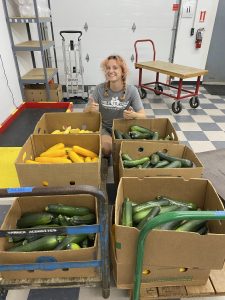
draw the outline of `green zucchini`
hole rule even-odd
[[[140,212],[149,208],[151,209],[152,208],[156,206],[166,206],[170,205],[170,204],[169,200],[165,199],[162,199],[158,200],[156,198],[156,202],[155,200],[148,201],[143,203],[137,204],[137,205],[133,207],[133,214],[138,213],[136,212]]]
[[[96,220],[95,214],[93,213],[89,213],[89,214],[82,216],[74,216],[70,218],[69,222],[72,226],[76,225],[89,224],[94,224]]]
[[[79,245],[76,243],[69,243],[66,248],[68,250],[79,250],[81,248],[80,245]]]
[[[204,235],[208,233],[209,231],[208,227],[206,226],[208,225],[204,225],[196,231],[198,232],[197,233],[201,235]]]
[[[142,167],[143,169],[151,167],[151,163],[150,160],[147,161],[142,164]]]
[[[172,138],[169,134],[163,139],[166,140],[172,140]]]
[[[87,235],[88,234],[78,234],[76,235],[70,235],[65,237],[64,240],[55,247],[54,250],[62,250],[66,249],[67,245],[71,243],[77,243],[77,244],[81,242],[85,239],[86,239]]]
[[[152,140],[159,140],[159,133],[158,132],[154,132],[153,137],[152,135]]]
[[[176,160],[171,162],[165,166],[164,165],[164,169],[169,168],[181,168],[182,165],[180,161]]]
[[[70,226],[70,218],[67,217],[63,215],[59,215],[58,217],[60,225],[63,226]]]
[[[116,129],[114,129],[114,134],[116,139],[123,139],[123,135],[121,134],[123,134],[120,130]]]
[[[170,206],[165,206],[161,207],[160,214],[161,214],[177,210],[179,207],[178,205],[168,205]]]
[[[123,226],[127,226],[131,227],[133,226],[132,215],[132,204],[128,197],[127,196],[124,200],[123,207],[122,205],[123,210],[122,215],[122,224]]]
[[[157,228],[157,229],[168,230],[173,230],[177,228],[181,223],[181,221],[179,220],[174,220],[163,224],[158,227]],[[181,207],[177,207],[176,211],[187,211],[190,209],[186,206],[187,207],[183,206],[179,206]]]
[[[182,225],[177,228],[176,231],[181,231],[196,232],[203,226],[207,223],[206,222],[205,220],[190,220],[188,221]]]
[[[141,221],[138,225],[137,227],[140,231],[143,228],[146,223],[147,222],[152,219],[159,214],[160,210],[160,207],[158,206],[154,207],[149,211],[149,212]]]
[[[130,133],[125,132],[123,133],[122,134],[123,139],[131,139],[130,135],[128,134]]]
[[[137,125],[134,125],[130,127],[131,132],[132,131],[136,131],[142,133],[146,133],[151,134],[152,137],[154,133],[154,132],[147,128]]]
[[[26,228],[33,227],[39,225],[44,225],[48,224],[52,221],[53,217],[53,215],[52,214],[43,212],[44,213],[35,213],[27,214],[21,217],[17,222],[17,227],[20,228]]]
[[[169,197],[163,196],[158,196],[157,199],[160,200],[168,200],[171,205],[185,206],[189,207],[190,210],[195,210],[197,209],[197,205],[195,203],[189,202],[185,202],[173,199]]]
[[[193,167],[193,162],[187,159],[180,158],[172,156],[169,155],[161,151],[157,151],[157,153],[161,159],[168,160],[169,162],[178,161],[178,159],[181,163],[181,166],[186,168]]]
[[[150,157],[151,166],[152,165],[156,165],[160,160],[159,155],[158,155],[155,153],[153,153]]]
[[[142,133],[138,131],[131,131],[130,134],[131,138],[134,139],[150,139],[152,138],[152,134],[150,133]]]
[[[148,207],[150,208],[147,208],[144,210],[137,212],[133,214],[133,223],[138,224],[147,216],[152,209],[152,207]]]
[[[90,245],[88,245],[89,241],[87,237],[86,239],[85,239],[81,242],[80,243],[80,244],[82,248],[86,248]]]
[[[154,167],[155,168],[163,168],[169,164],[170,163],[166,160],[162,160],[158,162]]]
[[[128,161],[129,160],[124,160],[123,162],[123,166],[126,168],[136,167],[136,166],[144,164],[145,162],[150,160],[149,157],[144,157],[139,159]]]
[[[54,248],[58,245],[60,238],[57,236],[54,235],[50,236],[45,236],[40,238],[36,240],[17,247],[10,248],[9,251],[12,252],[22,252],[41,251],[46,251],[56,249]]]
[[[128,154],[124,153],[121,155],[122,159],[122,160],[126,160],[131,161],[133,160]]]
[[[62,204],[50,204],[45,207],[45,211],[52,213],[59,214],[71,217],[74,216],[80,216],[85,215],[89,213],[90,213],[90,209],[86,207],[80,207],[70,206]]]

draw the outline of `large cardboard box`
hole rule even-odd
[[[60,84],[51,84],[49,85],[50,91],[50,100],[47,96],[47,92],[46,88],[44,84],[30,84],[25,86],[24,88],[25,102],[59,102],[62,100],[63,96],[62,89],[62,85]]]
[[[168,118],[157,118],[155,119],[147,118],[145,119],[138,119],[132,120],[120,119],[116,119],[113,121],[112,136],[112,144],[113,142],[112,149],[113,162],[114,180],[115,184],[118,185],[119,181],[119,155],[121,142],[125,140],[120,139],[116,139],[114,134],[114,130],[117,129],[123,132],[129,132],[130,127],[134,125],[138,125],[149,129],[153,131],[157,131],[161,137],[165,137],[169,134],[171,137],[172,135],[173,140],[167,142],[170,143],[179,143],[177,134],[172,124]],[[150,140],[146,140],[149,142],[154,143],[155,141]]]
[[[58,129],[58,130],[62,130],[63,125],[65,127],[71,126],[73,129],[78,128],[92,131],[98,134],[101,130],[101,114],[96,112],[96,113],[73,112],[69,113],[59,112],[57,113],[47,113],[43,114],[39,121],[38,121],[36,125],[33,133],[36,134],[49,134]]]
[[[15,199],[6,216],[1,227],[2,230],[7,230],[16,228],[16,222],[21,216],[23,214],[27,212],[39,212],[44,211],[45,206],[49,204],[58,203],[74,206],[82,206],[90,208],[94,212],[96,213],[97,222],[98,222],[97,209],[97,202],[95,197],[90,195],[57,195],[55,196],[39,196],[21,197]],[[9,252],[5,250],[9,249],[12,245],[9,243],[7,238],[0,238],[0,264],[23,264],[39,262],[45,257],[45,262],[48,257],[49,261],[53,261],[53,257],[56,262],[69,262],[93,260],[97,258],[98,248],[98,235],[96,235],[94,246],[77,250],[60,250],[25,252]],[[77,277],[82,276],[87,277],[96,275],[97,270],[94,268],[70,268],[66,270],[59,269],[52,271],[44,271],[38,270],[32,271],[7,271],[1,272],[1,277],[9,279],[40,278],[51,278],[56,277],[60,278],[65,277]]]
[[[139,231],[136,227],[126,227],[121,225],[121,209],[125,197],[129,197],[133,201],[139,203],[148,201],[160,195],[164,195],[181,201],[194,203],[203,210],[216,210],[223,211],[224,207],[219,197],[211,183],[206,179],[195,179],[185,180],[182,178],[163,177],[133,178],[127,178],[123,177],[120,181],[117,193],[115,209],[115,249],[117,264],[131,264],[133,269],[136,261],[136,250]],[[225,244],[225,221],[208,221],[210,233],[206,235],[200,235],[196,233],[188,232],[181,232],[162,230],[153,230],[149,234],[145,242],[143,266],[148,269],[158,270],[162,268],[174,269],[181,268],[187,268],[187,270],[199,270],[200,275],[202,270],[222,269],[224,264],[225,254],[224,250]],[[199,277],[193,277],[184,284],[199,285]],[[177,285],[176,279],[169,285]],[[157,286],[158,282],[154,281],[152,286]],[[149,282],[151,282],[151,277],[149,274]],[[207,280],[207,275],[202,282]]]
[[[180,177],[181,176],[186,179],[202,177],[203,170],[203,166],[198,158],[192,150],[186,146],[182,144],[175,144],[159,142],[151,143],[142,140],[140,141],[134,141],[132,142],[122,141],[121,146],[120,152],[119,169],[119,177],[137,177],[141,178],[145,177],[164,176]],[[134,159],[139,159],[148,156],[158,151],[163,151],[168,155],[191,160],[193,163],[193,168],[148,168],[144,169],[132,168],[124,168],[123,163],[121,156],[122,152],[127,154]]]
[[[31,135],[24,144],[15,162],[16,169],[19,181],[21,186],[66,186],[83,184],[92,185],[98,187],[101,182],[100,171],[101,155],[100,134],[86,134],[84,135]],[[60,142],[69,147],[76,145],[83,147],[95,152],[99,155],[99,161],[97,162],[86,163],[56,164],[28,164],[24,162],[28,159],[33,159],[50,147]]]

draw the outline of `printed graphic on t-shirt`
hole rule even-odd
[[[104,101],[102,101],[102,106],[107,109],[111,109],[118,110],[125,109],[128,104],[128,101],[120,101],[118,96],[116,97],[112,97],[111,99]]]

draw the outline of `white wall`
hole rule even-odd
[[[218,0],[201,0],[195,1],[187,0],[183,0],[182,5],[189,1],[195,3],[195,6],[197,2],[196,20],[194,26],[195,30],[195,34],[192,36],[190,36],[190,32],[193,24],[193,18],[182,18],[182,10],[181,12],[179,22],[176,47],[174,59],[174,63],[200,68],[205,68],[211,37],[215,20],[218,3]],[[195,36],[197,29],[204,27],[202,46],[199,50],[195,48]],[[206,11],[205,22],[199,22],[200,11]]]
[[[1,28],[0,35],[0,54],[3,61],[4,67],[8,81],[10,87],[14,96],[15,101],[15,105],[14,105],[11,93],[8,88],[1,61],[0,62],[0,101],[1,105],[0,114],[0,124],[17,108],[14,106],[19,106],[22,102],[22,98],[18,81],[12,52],[9,38],[7,26],[4,14],[2,1],[0,1],[0,30]]]

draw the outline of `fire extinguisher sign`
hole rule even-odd
[[[200,11],[199,23],[200,22],[205,22],[206,15],[206,11]]]

